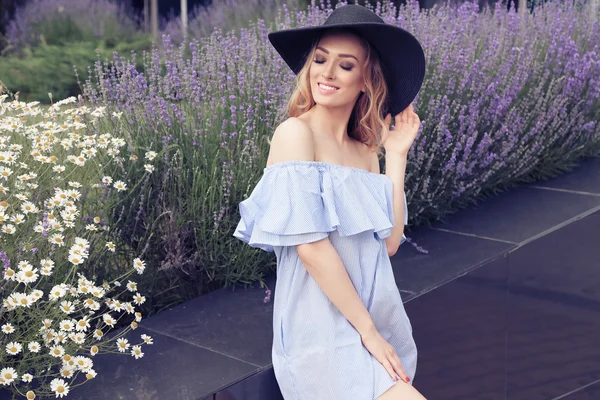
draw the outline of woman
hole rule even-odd
[[[275,252],[277,257],[277,282],[275,290],[272,360],[275,376],[285,399],[312,400],[425,399],[410,383],[415,376],[417,351],[412,335],[412,329],[395,282],[389,258],[405,240],[403,230],[407,220],[404,179],[408,151],[416,136],[420,123],[410,104],[420,89],[425,71],[424,53],[417,40],[406,31],[385,23],[372,12],[358,5],[348,5],[336,9],[322,26],[277,31],[268,35],[271,43],[298,77],[297,87],[290,100],[289,118],[278,126],[273,135],[266,168],[249,198],[240,203],[241,219],[233,235],[252,246]],[[386,151],[386,174],[380,174],[378,155],[382,146]],[[389,130],[392,114],[395,118],[395,129]]]

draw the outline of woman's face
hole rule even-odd
[[[353,106],[361,92],[366,90],[364,81],[363,72],[366,56],[366,52],[359,39],[355,35],[344,33],[332,33],[324,36],[318,43],[316,52],[309,71],[310,85],[314,100],[318,105],[329,107],[336,107]]]

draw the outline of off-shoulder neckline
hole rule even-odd
[[[275,163],[265,167],[264,171],[277,167],[281,167],[291,165],[318,166],[324,166],[330,168],[347,169],[345,170],[355,171],[372,176],[384,177],[389,180],[390,179],[387,175],[379,173],[372,172],[365,169],[349,166],[322,161],[300,160],[289,160]]]

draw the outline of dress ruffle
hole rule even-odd
[[[241,218],[233,236],[247,243],[251,246],[270,252],[277,246],[290,246],[317,241],[327,237],[331,231],[337,230],[340,236],[351,236],[368,230],[373,231],[376,238],[383,239],[390,236],[394,224],[393,207],[393,183],[387,176],[370,172],[363,169],[316,161],[295,160],[276,163],[265,168],[262,176],[249,197],[239,204]],[[407,225],[408,213],[405,199],[405,213],[404,224]],[[406,240],[403,234],[402,243]]]

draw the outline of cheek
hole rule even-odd
[[[363,83],[363,77],[359,74],[353,74],[350,76],[348,76],[347,82],[347,86],[355,88],[358,90],[362,89]]]

